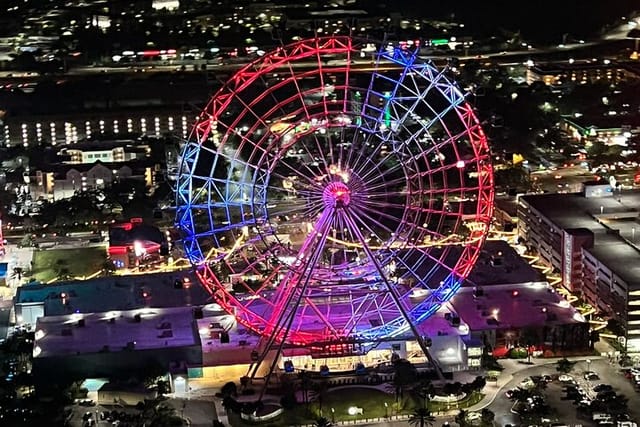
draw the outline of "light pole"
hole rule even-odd
[[[388,406],[387,402],[384,402],[385,410],[385,418],[389,419]]]
[[[590,359],[586,359],[587,367],[587,371],[590,372],[590,367],[591,361]]]
[[[332,423],[335,423],[335,410],[332,406],[331,411],[331,415]]]

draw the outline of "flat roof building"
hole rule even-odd
[[[122,371],[129,372],[144,368],[152,361],[164,367],[198,365],[202,363],[200,342],[196,327],[193,308],[188,307],[176,308],[140,308],[132,310],[118,310],[96,313],[76,313],[38,318],[35,329],[35,340],[33,353],[35,369],[46,371],[55,370],[55,374],[83,378],[90,377],[113,376]]]
[[[175,272],[103,277],[84,281],[77,280],[52,284],[29,284],[18,288],[15,300],[15,311],[17,324],[35,325],[37,318],[44,316],[55,316],[79,313],[93,313],[144,308],[158,308],[205,305],[210,297],[207,291],[202,288],[191,271],[186,270]]]
[[[519,201],[518,212],[518,232],[529,248],[540,256],[542,260],[561,276],[563,286],[581,296],[603,315],[618,320],[625,329],[629,351],[640,351],[640,312],[636,307],[640,302],[640,250],[635,235],[636,228],[640,229],[639,214],[640,192],[636,191],[615,192],[612,197],[586,197],[584,193],[530,195],[522,196]]]

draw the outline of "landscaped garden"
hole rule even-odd
[[[373,420],[402,416],[419,421],[440,413],[468,408],[482,400],[482,390],[486,384],[484,377],[477,377],[474,381],[464,384],[457,382],[438,382],[435,386],[425,373],[417,371],[414,366],[405,361],[396,362],[393,380],[386,383],[371,381],[371,376],[355,376],[348,380],[326,377],[310,377],[308,372],[284,374],[280,376],[280,385],[269,390],[263,401],[265,406],[278,401],[284,410],[277,418],[264,421],[261,425],[278,426],[305,425],[330,425],[340,421]],[[238,426],[253,424],[241,418],[240,413],[260,413],[264,405],[256,404],[257,397],[253,398],[254,391],[250,389],[237,390],[230,385],[222,392],[223,404],[227,409],[231,425]],[[242,398],[237,395],[248,395]],[[350,383],[361,383],[344,385]]]
[[[46,283],[56,279],[72,279],[78,277],[80,278],[90,276],[103,269],[106,259],[106,252],[104,247],[86,247],[75,249],[58,249],[40,250],[34,251],[33,258],[33,265],[30,277],[40,282]]]

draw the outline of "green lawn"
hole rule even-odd
[[[364,418],[380,418],[396,414],[394,395],[374,388],[351,386],[337,389],[330,389],[323,402],[322,412],[324,417],[330,420],[334,418],[336,422],[343,421],[351,421]],[[293,410],[287,410],[277,419],[260,425],[267,427],[286,426],[305,424],[312,424],[320,409],[318,403],[315,401],[310,403],[308,410],[304,403],[299,403]],[[474,393],[457,403],[449,404],[431,401],[428,406],[432,413],[468,407],[480,401],[484,395],[480,393]],[[414,407],[412,399],[405,395],[405,407],[397,412],[401,414],[412,414]],[[242,421],[237,414],[228,413],[231,426],[245,426],[253,424]],[[363,414],[355,416],[348,415],[348,409],[352,405],[363,409]],[[334,411],[332,418],[332,407]]]
[[[30,276],[39,281],[45,283],[57,278],[62,270],[66,270],[70,278],[89,276],[102,269],[103,264],[106,259],[106,252],[104,247],[87,247],[76,249],[65,249],[39,250],[34,252],[33,261],[33,269]]]

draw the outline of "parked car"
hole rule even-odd
[[[558,378],[560,382],[573,382],[574,380],[574,378],[572,376],[564,374],[560,375],[559,378]]]
[[[595,372],[591,371],[587,371],[584,375],[584,379],[590,381],[596,381],[600,379],[598,375]]]

